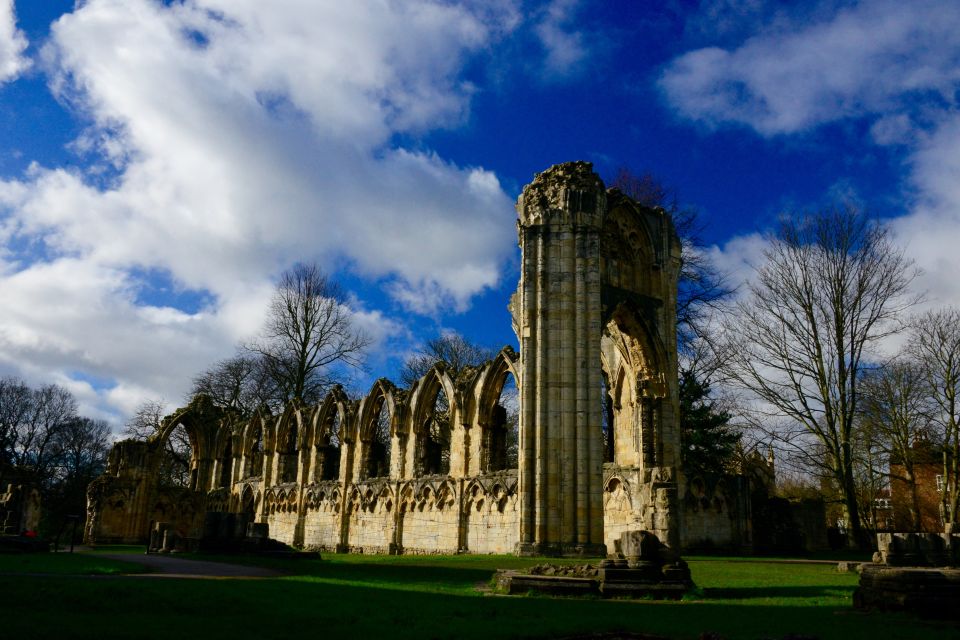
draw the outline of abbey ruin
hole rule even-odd
[[[675,310],[681,246],[667,213],[643,207],[613,188],[608,190],[587,162],[574,162],[553,166],[525,187],[517,203],[521,277],[509,306],[521,351],[506,346],[492,361],[454,376],[440,363],[406,390],[380,378],[361,400],[351,400],[337,387],[317,407],[291,403],[279,416],[261,415],[242,422],[202,397],[165,419],[161,432],[147,441],[118,441],[110,454],[107,472],[89,487],[86,537],[89,542],[144,542],[153,523],[163,523],[190,541],[213,535],[241,535],[264,525],[270,538],[305,548],[370,553],[508,553],[562,555],[606,555],[623,531],[644,529],[674,547],[711,535],[734,546],[749,535],[743,492],[716,482],[710,485],[681,478]],[[158,486],[156,468],[165,440],[179,424],[187,430],[192,450],[190,487],[178,489]],[[509,427],[500,394],[511,376],[519,392],[519,429],[515,456],[508,455]],[[439,441],[430,429],[440,393],[448,402],[449,438]]]

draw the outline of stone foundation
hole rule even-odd
[[[854,595],[854,606],[858,608],[914,612],[929,617],[960,619],[960,534],[910,533],[878,533],[878,551],[873,558],[875,562],[861,565],[860,584]]]
[[[894,567],[876,564],[863,564],[861,568],[860,584],[854,595],[854,607],[861,609],[877,609],[887,611],[909,611],[928,617],[955,619],[960,620],[960,569],[912,567]]]
[[[623,550],[618,558],[604,560],[597,566],[592,565],[574,566],[538,565],[526,572],[514,571],[498,571],[496,578],[499,590],[511,595],[533,593],[563,596],[600,596],[606,598],[634,598],[679,599],[694,586],[686,563],[673,551],[663,545],[652,533],[645,531],[630,531],[622,534],[616,542],[617,548]]]

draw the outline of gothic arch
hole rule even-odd
[[[484,365],[479,380],[478,392],[475,396],[476,422],[481,425],[489,424],[493,416],[493,412],[498,403],[508,375],[512,375],[519,390],[521,383],[521,379],[518,367],[519,357],[511,346],[506,346],[499,352],[495,358]]]
[[[656,250],[658,244],[655,240],[656,235],[651,228],[648,219],[648,209],[640,205],[616,189],[612,189],[607,192],[607,201],[608,209],[601,232],[601,279],[604,285],[635,292],[648,293],[652,285],[651,278],[653,268],[659,261]]]
[[[369,392],[361,401],[359,411],[359,419],[357,423],[357,438],[361,440],[368,440],[372,435],[371,431],[383,405],[385,403],[390,417],[391,435],[395,435],[400,428],[401,416],[400,392],[391,381],[385,378],[381,378],[374,382]]]
[[[342,443],[349,434],[349,419],[353,413],[350,400],[340,385],[336,385],[325,397],[314,413],[314,418],[312,422],[313,443],[316,447],[329,444],[330,438],[335,437]],[[338,416],[340,421],[338,433],[334,433],[330,430]]]
[[[500,351],[494,359],[485,364],[478,378],[475,392],[472,396],[475,404],[475,414],[471,422],[479,430],[474,437],[478,439],[477,455],[479,462],[476,468],[481,472],[497,471],[515,467],[516,463],[512,455],[507,453],[510,446],[519,447],[519,443],[512,443],[511,438],[520,436],[510,431],[515,427],[519,432],[519,425],[509,424],[507,420],[508,414],[501,402],[508,378],[512,375],[519,399],[521,383],[518,367],[519,358],[512,348],[508,346]]]
[[[350,423],[353,412],[351,403],[340,385],[329,392],[313,414],[312,429],[311,465],[312,475],[310,479],[315,482],[320,481],[335,480],[339,477],[344,453],[345,437],[350,429]]]
[[[374,383],[370,391],[361,401],[356,429],[359,443],[359,456],[355,463],[359,465],[354,474],[358,479],[392,476],[392,465],[396,456],[393,450],[394,437],[400,429],[403,408],[401,392],[388,380],[381,378]],[[387,425],[378,424],[383,411],[387,415]]]
[[[461,436],[462,427],[459,423],[460,408],[455,385],[443,363],[437,363],[415,383],[411,391],[410,412],[411,419],[406,426],[405,435],[409,436],[407,447],[412,454],[412,462],[413,475],[449,475],[453,470],[451,466],[451,451],[456,433]],[[441,392],[446,400],[446,408],[440,401]],[[445,412],[438,415],[440,408]]]
[[[306,423],[303,417],[305,407],[296,399],[289,403],[275,424],[275,445],[273,449],[274,461],[276,469],[275,481],[282,483],[298,482],[300,472]]]

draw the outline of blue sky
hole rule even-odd
[[[350,290],[357,322],[376,340],[361,387],[380,375],[392,376],[410,350],[441,331],[455,331],[488,346],[515,343],[505,305],[517,281],[514,201],[523,185],[553,163],[589,159],[604,178],[623,166],[655,174],[702,216],[709,255],[739,282],[764,250],[763,234],[781,213],[851,200],[890,220],[896,238],[924,270],[916,285],[932,306],[960,302],[956,244],[960,236],[960,4],[950,1],[825,2],[576,0],[399,1],[93,0],[78,2],[0,0],[0,373],[65,385],[77,395],[85,412],[120,424],[144,399],[181,403],[191,378],[258,330],[275,276],[296,261],[317,260]]]

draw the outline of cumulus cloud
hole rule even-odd
[[[257,0],[195,0],[167,5],[146,0],[89,0],[55,22],[40,59],[55,95],[89,125],[71,148],[84,159],[79,168],[32,166],[24,176],[0,180],[0,290],[0,368],[42,380],[59,375],[94,412],[122,415],[150,396],[178,403],[192,375],[229,353],[232,345],[258,329],[271,288],[270,277],[295,261],[314,259],[379,283],[401,303],[420,313],[467,308],[473,295],[498,283],[502,266],[515,249],[512,204],[494,174],[480,167],[461,167],[421,148],[403,148],[395,140],[466,122],[476,87],[462,77],[461,68],[517,27],[517,9],[512,2],[453,4],[428,0],[398,3],[261,2]],[[140,300],[145,273],[162,275],[177,291],[200,292],[200,310]],[[378,310],[360,310],[356,320],[381,344],[404,331]]]
[[[764,135],[797,133],[836,119],[911,111],[918,97],[952,103],[960,72],[960,5],[934,0],[919,0],[907,4],[893,0],[878,0],[847,5],[814,20],[776,21],[770,26],[756,25],[756,33],[734,48],[704,47],[681,55],[665,68],[658,83],[668,102],[687,118],[713,126],[732,123],[749,126]]]
[[[0,0],[0,84],[13,80],[30,65],[29,60],[23,55],[28,45],[26,37],[16,26],[16,17],[14,11],[13,0]]]
[[[659,81],[666,100],[684,117],[711,126],[744,125],[764,136],[801,135],[829,122],[853,118],[868,124],[873,144],[900,146],[907,158],[903,197],[905,215],[889,219],[895,238],[923,271],[915,283],[915,291],[926,293],[926,305],[960,304],[960,256],[954,246],[960,230],[960,119],[956,111],[956,96],[960,90],[960,4],[924,0],[907,4],[885,0],[853,3],[821,3],[803,20],[779,14],[767,22],[758,21],[763,13],[755,2],[744,3],[754,31],[730,48],[706,47],[685,53],[666,66]],[[717,260],[741,276],[750,275],[740,255],[759,256],[761,237],[736,238],[714,253]],[[838,184],[850,186],[844,178],[838,176]]]
[[[556,78],[566,76],[579,70],[581,64],[587,57],[587,49],[582,32],[569,27],[578,8],[579,0],[553,0],[543,10],[542,17],[535,26],[534,30],[545,52],[543,70],[547,77]]]

